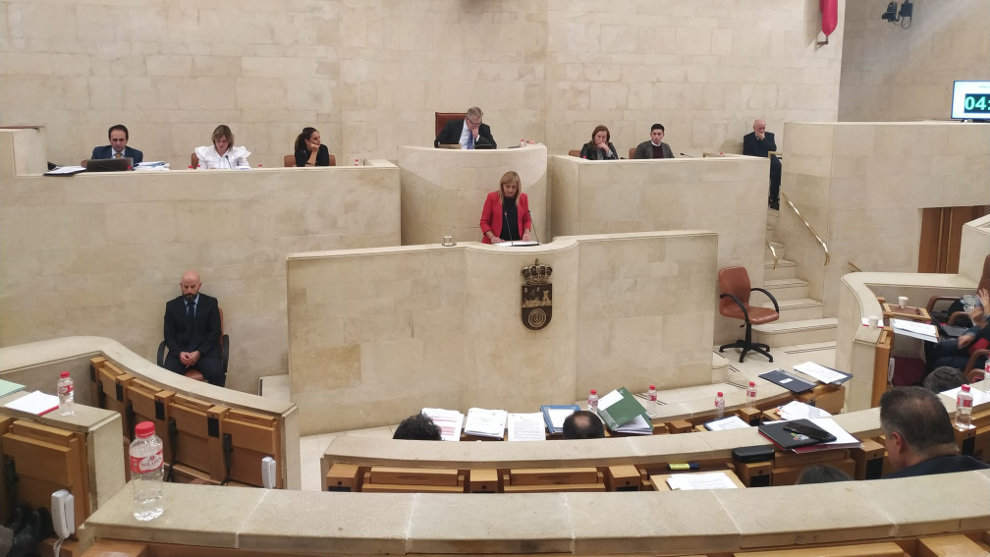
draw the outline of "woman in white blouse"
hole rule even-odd
[[[233,133],[227,125],[218,125],[212,135],[213,144],[208,146],[200,146],[195,149],[195,153],[199,161],[200,166],[207,169],[232,169],[240,167],[251,168],[248,159],[251,153],[242,146],[235,146]]]

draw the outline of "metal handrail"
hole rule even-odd
[[[767,240],[766,245],[770,250],[773,260],[773,265],[772,269],[776,271],[778,264],[778,257],[775,249],[771,242]]]
[[[825,242],[814,229],[810,223],[806,220],[793,202],[785,194],[781,193],[781,198],[786,202],[815,238],[824,251],[825,257],[824,265],[827,266],[830,260],[830,252]]]

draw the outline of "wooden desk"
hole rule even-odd
[[[926,308],[922,307],[908,306],[902,307],[896,304],[891,304],[884,301],[881,305],[883,312],[884,324],[889,325],[890,318],[904,319],[927,323],[931,321],[931,317]]]
[[[658,475],[651,476],[650,481],[656,491],[671,491],[671,490],[667,483],[667,479],[676,474],[660,474]],[[745,488],[746,486],[733,471],[727,469],[722,470],[697,472],[681,472],[684,474],[709,473],[723,473],[739,488]]]

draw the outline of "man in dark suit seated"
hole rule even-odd
[[[885,445],[893,472],[883,477],[891,478],[918,476],[989,468],[986,464],[968,455],[960,455],[949,416],[938,395],[921,387],[896,387],[882,394],[880,405],[880,424],[885,437]]]
[[[744,136],[743,155],[756,156],[765,158],[769,156],[769,152],[777,150],[773,132],[766,132],[766,122],[762,119],[756,119],[753,124],[753,132]],[[775,156],[770,156],[770,187],[768,205],[775,210],[779,208],[779,192],[782,166],[780,160]]]
[[[122,124],[118,124],[109,128],[108,133],[110,144],[94,148],[90,159],[131,158],[135,166],[143,161],[143,152],[127,146],[129,135],[128,129]]]
[[[224,383],[221,355],[221,350],[218,343],[221,335],[221,322],[217,299],[200,293],[201,282],[199,274],[194,271],[187,271],[182,277],[180,284],[182,295],[166,303],[164,319],[164,338],[169,352],[164,361],[164,367],[176,373],[184,374],[191,369],[199,370],[207,381],[217,386]]]
[[[482,148],[495,149],[497,145],[491,133],[490,127],[482,122],[483,114],[480,108],[475,106],[467,109],[466,116],[463,121],[456,120],[448,121],[444,127],[435,139],[434,146],[438,147],[442,144],[460,144],[462,149],[469,149]]]
[[[672,151],[669,144],[662,142],[665,132],[664,126],[660,123],[656,123],[651,127],[650,140],[639,144],[635,149],[633,159],[674,158]]]
[[[563,439],[582,439],[605,438],[604,426],[599,417],[591,411],[580,410],[573,413],[566,418],[563,424]]]

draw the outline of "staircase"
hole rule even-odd
[[[786,250],[784,245],[774,236],[773,232],[779,213],[768,209],[767,234],[778,256],[777,268],[773,269],[773,258],[769,249],[765,249],[765,270],[763,287],[774,295],[780,307],[780,319],[775,322],[753,326],[754,340],[769,345],[771,349],[779,347],[806,347],[811,344],[820,347],[835,347],[837,322],[837,318],[823,318],[823,307],[822,302],[809,297],[809,284],[800,277],[801,271],[795,263],[786,259]],[[760,294],[755,294],[750,300],[761,306],[772,307],[772,303]]]

